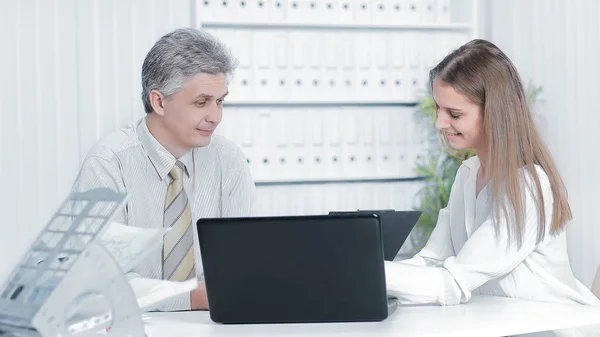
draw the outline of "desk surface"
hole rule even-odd
[[[246,336],[291,336],[296,337],[305,336],[310,337],[333,336],[359,337],[370,336],[425,336],[429,337],[440,336],[503,336],[600,324],[600,308],[595,307],[537,302],[498,297],[482,296],[473,298],[469,303],[456,306],[444,307],[435,305],[421,306],[400,306],[387,320],[380,322],[358,323],[283,324],[221,325],[211,321],[207,311],[165,313],[150,313],[147,321],[146,330],[148,337],[168,336],[221,336],[225,337]]]

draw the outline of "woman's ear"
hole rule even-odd
[[[165,98],[165,96],[157,90],[151,90],[149,94],[149,100],[153,109],[153,111],[157,113],[158,115],[163,116],[164,114],[164,107],[163,103]]]

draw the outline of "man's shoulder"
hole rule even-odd
[[[244,157],[243,153],[240,147],[230,140],[220,135],[213,135],[211,142],[207,147],[209,148],[221,157],[234,157],[232,158]]]
[[[86,157],[94,157],[103,159],[109,161],[121,153],[135,147],[139,146],[139,140],[136,133],[137,123],[131,123],[120,129],[112,132],[105,136],[95,143],[88,153]]]

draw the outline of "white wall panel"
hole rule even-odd
[[[596,0],[567,1],[563,0],[514,0],[501,2],[488,0],[487,25],[488,38],[499,45],[516,64],[524,82],[532,81],[544,88],[542,109],[537,110],[545,121],[546,128],[545,132],[546,140],[567,186],[574,219],[568,226],[569,250],[573,271],[586,285],[590,286],[597,266],[600,262],[600,234],[597,204],[600,181],[598,175],[600,134],[597,130],[600,120],[600,109],[596,98],[600,92],[600,82],[596,79],[600,73],[598,62],[600,58],[600,3]]]
[[[168,1],[164,0],[147,1],[139,0],[95,0],[77,2],[77,44],[80,93],[80,157],[84,156],[99,138],[144,114],[141,99],[141,69],[144,58],[156,39],[175,28],[191,26],[191,1],[185,0]]]
[[[172,29],[191,25],[195,14],[192,0],[0,0],[0,31],[4,38],[0,52],[0,171],[2,186],[0,231],[9,235],[0,236],[0,256],[6,256],[38,231],[68,192],[84,157],[96,141],[110,132],[144,115],[140,94],[140,75],[143,59],[155,40]],[[381,185],[332,185],[332,193],[324,193],[322,188],[307,185],[279,188],[266,187],[259,193],[272,202],[262,204],[268,214],[304,214],[314,212],[325,212],[330,209],[377,208],[411,208],[417,183],[401,184],[386,183]],[[443,40],[439,34],[453,34],[463,38],[474,31],[465,26],[448,24],[448,31],[427,28],[428,23],[420,19],[405,33],[443,42],[434,51],[440,57],[457,39]],[[327,67],[328,79],[337,72],[330,58],[326,64],[311,68],[306,87]],[[374,91],[376,101],[401,100],[408,90],[410,81],[406,81],[406,91],[384,94]],[[398,155],[392,145],[407,147],[409,143],[390,135],[390,157]],[[388,85],[403,75],[419,76],[406,66],[406,70],[396,69],[395,76],[387,81]],[[271,79],[280,80],[288,65],[279,62],[277,76],[271,74]],[[287,149],[297,146],[295,157],[315,155],[302,152],[305,147],[293,143]],[[377,62],[373,59],[381,75],[392,61]],[[298,20],[300,27],[314,15],[310,11]],[[355,75],[351,67],[336,83],[341,86],[344,78]],[[415,63],[412,69],[426,75],[425,68]],[[320,142],[327,142],[331,133],[323,131]],[[366,31],[370,34],[390,35],[384,30]],[[355,97],[353,93],[335,98],[341,101]],[[256,16],[241,15],[237,18],[259,18],[262,13],[256,12]],[[330,22],[322,14],[317,17],[327,26]],[[372,152],[363,152],[355,155],[363,159]],[[336,37],[340,29],[333,29],[328,36]],[[392,20],[387,24],[392,26],[405,21]],[[284,53],[281,59],[291,59],[293,55]],[[284,95],[269,95],[285,101]],[[407,166],[407,174],[413,169],[411,161]],[[349,175],[356,176],[356,170],[346,171]],[[286,36],[286,32],[276,32],[278,37]],[[310,200],[310,208],[303,206],[306,200]],[[209,3],[222,6],[222,2],[212,1]],[[380,83],[381,78],[376,78],[371,84]],[[0,258],[0,276],[4,266]],[[356,154],[348,150],[345,157]],[[223,126],[238,129],[239,125]],[[374,126],[378,119],[373,117]]]
[[[3,39],[0,49],[0,187],[2,191],[0,204],[0,241],[0,276],[6,266],[4,257],[12,255],[43,226],[59,203],[66,196],[77,173],[82,160],[89,149],[99,138],[144,114],[140,97],[140,74],[143,58],[156,39],[172,29],[191,25],[191,1],[185,0],[170,1],[166,0],[143,1],[139,0],[0,0],[0,29]]]

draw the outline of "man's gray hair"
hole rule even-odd
[[[146,113],[151,113],[153,109],[150,103],[149,94],[151,90],[156,90],[169,97],[179,91],[190,77],[200,73],[215,75],[221,73],[228,78],[232,75],[238,63],[224,44],[207,32],[191,28],[185,28],[172,31],[158,40],[147,54],[142,67],[142,99]]]

